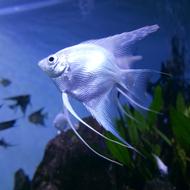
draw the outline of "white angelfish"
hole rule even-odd
[[[128,54],[129,49],[134,43],[159,29],[159,25],[153,25],[151,26],[147,26],[130,32],[126,32],[105,38],[87,41],[74,46],[63,49],[45,58],[39,62],[40,68],[50,76],[61,92],[67,120],[70,126],[79,138],[94,152],[100,156],[115,163],[120,164],[116,161],[110,159],[100,154],[90,147],[83,138],[79,135],[72,122],[69,113],[73,115],[76,119],[105,139],[129,148],[137,152],[139,152],[123,139],[118,132],[115,125],[114,110],[116,109],[111,109],[113,105],[117,105],[120,110],[128,116],[132,117],[122,109],[117,96],[118,92],[126,98],[131,105],[138,109],[150,110],[145,103],[145,101],[148,97],[146,90],[147,81],[152,73],[157,71],[146,69],[130,69],[129,65],[133,62],[139,60],[142,56],[133,56]],[[120,141],[115,141],[105,136],[97,131],[91,126],[86,123],[74,110],[70,102],[69,97],[75,98],[77,100],[82,103],[91,114],[100,124],[106,130],[112,133]]]
[[[53,123],[54,127],[58,130],[58,134],[60,134],[62,132],[66,132],[70,129],[71,129],[70,125],[69,124],[65,114],[64,111],[60,111],[55,117]],[[78,125],[77,123],[75,126],[76,130],[78,126]]]
[[[54,127],[58,130],[58,134],[61,132],[65,132],[70,128],[68,123],[67,120],[66,116],[65,116],[64,112],[59,112],[54,119],[53,123]]]

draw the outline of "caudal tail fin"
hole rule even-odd
[[[149,107],[152,101],[152,97],[151,96],[147,91],[147,85],[154,73],[155,74],[163,74],[167,76],[171,76],[169,74],[165,73],[150,69],[129,69],[123,71],[123,81],[118,84],[117,89],[128,101],[134,108],[140,111],[144,110],[153,112],[158,113],[157,111],[149,109]]]

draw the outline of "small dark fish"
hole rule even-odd
[[[0,141],[0,146],[4,148],[6,148],[14,146],[15,145],[13,145],[9,143],[3,138],[1,138]]]
[[[9,97],[5,99],[8,100],[15,101],[15,103],[11,105],[8,106],[12,109],[17,109],[15,108],[20,107],[21,111],[24,113],[25,113],[28,105],[31,104],[31,99],[30,95],[21,95],[19,96]]]
[[[1,103],[0,108],[2,108],[3,104],[2,105]]]
[[[16,119],[11,120],[2,122],[0,122],[0,131],[3,130],[4,130],[14,127],[15,123],[16,123]]]
[[[43,113],[43,109],[45,108],[42,108],[32,113],[28,116],[28,120],[32,123],[36,125],[40,125],[45,126],[45,118],[47,118],[47,113]]]
[[[9,86],[11,83],[11,81],[10,80],[5,78],[1,78],[0,80],[0,84],[5,87]]]

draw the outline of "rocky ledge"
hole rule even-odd
[[[135,188],[133,189],[137,189],[156,190],[158,189],[163,190],[172,190],[171,186],[166,182],[158,180],[154,180],[145,185],[143,181],[136,176],[133,176],[133,181],[129,181],[129,173],[127,172],[127,168],[115,165],[103,159],[96,155],[85,146],[75,135],[72,130],[68,130],[68,131],[57,136],[47,144],[44,156],[36,171],[34,176],[30,183],[27,177],[24,177],[24,173],[20,172],[15,175],[15,190],[74,190],[78,189],[85,190],[132,190],[129,184],[134,184]],[[105,155],[109,155],[108,154],[104,140],[86,127],[80,124],[78,130],[82,137],[93,147],[99,152]],[[104,130],[99,125],[92,117],[83,119],[101,133]],[[21,178],[21,184],[18,182]],[[25,184],[24,179],[27,179]]]

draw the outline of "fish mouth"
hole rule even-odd
[[[38,65],[44,72],[45,68],[44,59],[42,59],[42,60],[38,62]]]
[[[42,59],[42,60],[38,62],[38,65],[42,71],[46,73],[48,76],[53,77],[54,77],[54,72],[55,74],[54,70],[56,66],[57,65],[54,65],[50,67],[47,63],[45,59]]]

